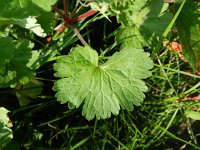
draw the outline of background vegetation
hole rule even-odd
[[[0,149],[8,150],[33,149],[56,149],[60,150],[69,149],[92,149],[96,150],[105,149],[149,149],[200,149],[200,86],[199,77],[200,23],[200,5],[198,1],[184,0],[173,3],[165,3],[159,0],[149,0],[142,2],[138,0],[133,1],[129,0],[122,1],[118,0],[103,0],[96,2],[78,0],[74,1],[65,1],[68,9],[64,9],[63,1],[38,1],[34,0],[30,3],[26,0],[16,0],[10,1],[0,0],[0,38],[0,134]],[[144,80],[148,88],[143,103],[139,106],[134,106],[133,112],[121,108],[118,115],[112,115],[106,119],[95,119],[88,121],[82,114],[82,105],[75,109],[69,109],[67,104],[61,104],[55,96],[58,90],[53,89],[55,82],[61,78],[53,76],[56,72],[55,65],[63,55],[69,55],[71,50],[79,45],[87,46],[77,35],[76,28],[80,32],[86,43],[98,52],[100,62],[104,63],[115,53],[129,47],[142,49],[150,54],[149,58],[153,60],[154,65],[151,71],[152,75]],[[72,18],[63,18],[61,13],[66,15],[66,11],[74,18],[91,10],[95,10],[91,16],[89,15],[73,22]]]

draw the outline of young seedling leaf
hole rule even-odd
[[[56,96],[58,101],[65,103],[69,102],[71,106],[79,107],[83,102],[83,109],[82,114],[89,120],[93,119],[96,116],[98,119],[103,118],[109,118],[112,114],[117,115],[121,107],[130,111],[133,110],[133,105],[139,106],[142,102],[145,96],[143,92],[147,91],[147,87],[142,80],[152,75],[149,69],[153,68],[153,63],[149,57],[149,54],[142,51],[142,49],[128,48],[115,53],[114,55],[110,57],[106,63],[102,64],[98,62],[98,53],[89,47],[79,47],[74,48],[69,55],[61,57],[54,65],[54,68],[56,72],[55,76],[63,78],[55,82],[53,89],[57,91]]]

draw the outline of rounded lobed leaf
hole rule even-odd
[[[55,76],[63,78],[55,82],[53,89],[57,91],[56,96],[58,100],[62,103],[68,102],[72,105],[74,105],[77,109],[84,101],[82,114],[89,120],[93,119],[96,116],[98,119],[103,118],[109,118],[112,114],[117,115],[121,107],[128,110],[133,110],[133,105],[139,106],[142,102],[145,96],[143,92],[147,91],[147,87],[141,79],[151,76],[151,72],[148,70],[153,67],[153,63],[149,57],[149,54],[142,51],[142,49],[127,48],[120,51],[111,56],[105,64],[100,65],[98,62],[98,53],[89,47],[80,47],[80,46],[73,49],[69,55],[61,57],[54,65],[54,68],[56,72]]]

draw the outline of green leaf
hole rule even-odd
[[[43,30],[44,28],[45,33],[48,34],[52,31],[53,22],[54,18],[54,16],[53,12],[45,12],[41,14],[38,18],[38,22],[41,26]]]
[[[32,99],[36,99],[38,96],[39,95],[41,94],[43,87],[42,89],[43,83],[37,80],[32,80],[22,86],[21,84],[17,84],[19,85],[16,87],[20,87],[18,88],[14,88],[17,89],[16,94],[17,97],[19,101],[20,106],[24,106],[28,105],[31,101]]]
[[[69,102],[69,105],[79,107],[84,101],[82,114],[89,120],[93,119],[96,116],[98,119],[103,118],[109,118],[112,114],[117,115],[121,107],[130,111],[133,110],[133,104],[139,106],[142,102],[145,96],[143,92],[147,91],[147,88],[145,84],[141,79],[151,76],[151,72],[147,71],[153,67],[153,63],[150,59],[148,53],[146,53],[141,49],[130,48],[124,49],[119,52],[115,53],[106,63],[102,64],[98,63],[98,56],[97,52],[92,49],[88,47],[79,47],[74,48],[68,56],[63,56],[54,64],[54,68],[56,72],[55,76],[63,78],[55,82],[53,89],[58,92],[56,94],[57,100],[63,103]]]
[[[52,14],[48,12],[51,10],[51,5],[53,5],[55,4],[57,0],[12,0],[7,1],[3,0],[0,0],[1,5],[0,8],[0,26],[3,25],[12,24],[16,24],[21,26],[32,31],[39,36],[43,37],[47,35],[43,32],[45,31],[47,33],[49,32],[51,23],[53,20]],[[46,26],[42,20],[41,22],[42,17],[44,19],[45,17],[45,22],[46,21]],[[41,25],[37,23],[37,17],[39,17],[39,23],[41,23]],[[47,21],[47,18],[48,19],[50,20]],[[45,16],[47,17],[46,19]]]
[[[36,58],[33,59],[32,56],[35,56],[31,51],[33,44],[26,40],[20,41],[13,41],[12,38],[8,37],[4,38],[0,38],[0,48],[1,46],[0,53],[1,53],[0,58],[0,87],[7,87],[11,85],[11,84],[15,84],[18,82],[22,83],[23,84],[28,82],[30,78],[32,78],[33,77],[35,73],[34,72],[33,64],[30,64],[35,62]]]
[[[7,114],[9,111],[3,107],[0,107],[0,115],[1,113],[0,118],[0,149],[1,149],[8,144],[13,137],[12,132],[12,131],[9,127],[13,126],[11,125],[13,124],[9,123],[9,119],[7,115]]]
[[[51,6],[55,4],[57,1],[58,0],[31,0],[35,5],[41,8],[46,11],[50,11],[51,10]],[[29,2],[31,1],[29,0],[28,0]]]
[[[200,58],[200,17],[199,19],[200,10],[198,10],[198,4],[192,1],[186,1],[186,2],[176,22],[177,27],[181,43],[183,50],[183,54],[184,56],[187,60],[194,71],[197,71],[198,66],[198,62]]]
[[[131,27],[133,25],[137,24],[139,25],[140,23],[141,25],[144,20],[144,18],[143,17],[150,11],[147,8],[143,9],[146,4],[147,4],[147,0],[146,1],[142,1],[136,0],[135,1],[129,0],[125,0],[123,1],[119,0],[115,0],[111,5],[110,10],[112,14],[116,16],[118,22],[122,24],[125,27]]]
[[[83,139],[77,143],[72,147],[71,146],[70,150],[78,149],[76,148],[82,147],[80,146],[84,144],[92,137],[90,136],[87,137]]]
[[[172,16],[168,11],[167,13],[168,4],[164,3],[160,0],[153,0],[149,2],[145,1],[135,0],[136,1],[128,0],[120,1],[122,0],[115,0],[111,5],[111,10],[110,8],[111,13],[117,17],[117,21],[122,24],[121,31],[120,29],[118,33],[116,36],[116,42],[118,43],[122,43],[122,47],[125,47],[127,45],[137,48],[141,48],[145,46],[153,44],[158,40],[155,38],[161,36],[170,21],[172,17]]]
[[[0,37],[7,37],[9,34],[10,28],[12,27],[5,25],[4,26],[0,26]]]
[[[20,25],[22,27],[28,29],[32,31],[37,35],[41,37],[43,37],[47,36],[47,35],[44,30],[41,26],[41,25],[37,23],[37,21],[35,17],[28,17],[28,18],[17,21],[16,20],[12,23],[15,24]]]
[[[196,111],[188,110],[186,110],[185,113],[186,116],[194,120],[200,120],[200,112]]]
[[[51,5],[53,5],[55,4],[57,0],[0,0],[1,5],[0,6],[0,18],[15,19],[22,19],[27,18],[30,16],[37,16],[41,15],[44,11],[50,11],[51,9]]]
[[[147,43],[144,37],[145,36],[142,36],[139,30],[136,26],[134,26],[132,27],[122,28],[122,29],[117,32],[119,33],[117,33],[115,38],[117,43],[119,44],[122,43],[121,46],[121,48],[129,47],[140,48],[144,48],[142,47],[147,46]]]

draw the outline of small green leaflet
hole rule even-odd
[[[56,72],[55,76],[62,78],[55,82],[53,89],[57,91],[56,96],[58,101],[62,103],[68,103],[69,107],[74,107],[78,108],[84,101],[82,114],[89,120],[93,119],[95,116],[99,119],[109,118],[112,114],[117,115],[121,107],[130,111],[133,110],[133,104],[138,106],[142,103],[145,96],[143,92],[147,92],[147,87],[141,79],[144,79],[152,75],[149,69],[153,68],[153,63],[149,56],[149,53],[145,53],[142,49],[128,48],[124,49],[110,57],[106,63],[102,64],[98,63],[98,56],[97,52],[89,47],[84,47],[78,46],[71,51],[69,55],[65,56],[61,56],[54,65],[54,68]]]
[[[38,54],[36,51],[32,52],[31,49],[33,48],[33,44],[27,40],[19,41],[13,41],[13,39],[9,37],[4,37],[6,38],[0,38],[0,64],[0,87],[7,87],[12,84],[17,84],[15,83],[19,82],[23,84],[26,83],[30,80],[29,79],[33,77],[35,73],[34,70],[37,65]]]
[[[162,0],[152,0],[148,1],[148,0],[144,1],[138,0],[116,0],[111,4],[110,11],[112,14],[116,16],[118,22],[122,24],[119,31],[116,36],[116,42],[121,44],[122,42],[122,47],[126,47],[126,45],[128,45],[137,48],[142,48],[145,46],[151,45],[156,43],[155,42],[157,41],[156,37],[160,37],[166,28],[172,17],[172,16],[167,10],[169,5],[165,3],[164,4]]]

